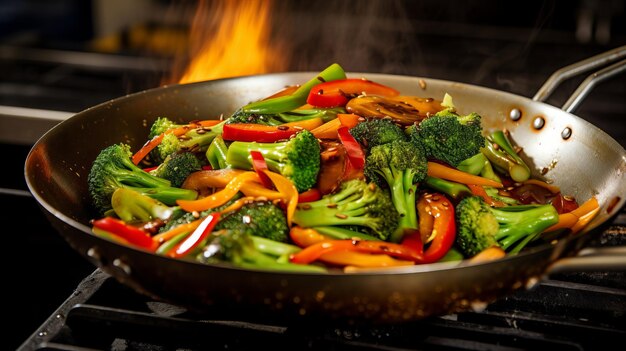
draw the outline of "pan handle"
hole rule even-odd
[[[626,57],[626,46],[622,46],[611,50],[567,66],[560,69],[553,73],[537,92],[533,98],[534,101],[545,101],[562,82],[570,78],[616,61]],[[626,60],[622,60],[590,75],[583,81],[562,107],[563,110],[570,113],[576,110],[595,85],[613,76],[626,71]]]
[[[581,250],[577,256],[573,257],[560,259],[552,264],[547,271],[548,275],[558,273],[589,271],[605,271],[609,270],[616,271],[626,271],[626,246],[616,246],[614,247],[588,248]]]

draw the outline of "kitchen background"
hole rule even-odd
[[[7,163],[1,172],[0,193],[7,209],[2,211],[2,223],[17,230],[5,229],[7,253],[3,255],[8,311],[5,315],[13,327],[5,345],[18,346],[70,295],[76,285],[95,268],[80,257],[48,225],[27,190],[23,175],[23,163],[31,145],[47,130],[74,113],[116,97],[162,85],[239,75],[281,71],[316,71],[338,61],[347,71],[403,74],[458,81],[485,86],[531,97],[554,70],[584,58],[626,44],[626,9],[622,0],[532,1],[513,2],[487,1],[259,1],[71,0],[0,0],[0,147]],[[600,84],[576,113],[604,130],[621,144],[626,146],[626,78],[621,76]],[[548,102],[560,106],[585,76],[568,80]]]

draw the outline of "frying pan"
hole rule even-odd
[[[366,78],[398,88],[403,94],[440,98],[446,93],[452,95],[461,113],[477,112],[482,116],[485,128],[508,128],[514,143],[524,146],[524,154],[535,175],[559,185],[563,192],[583,201],[595,195],[601,206],[601,212],[582,232],[564,239],[531,248],[519,254],[484,263],[440,263],[388,270],[353,273],[333,272],[327,274],[279,272],[243,269],[224,264],[207,265],[160,256],[122,245],[91,234],[89,221],[97,216],[91,207],[87,186],[87,178],[92,162],[104,147],[124,141],[136,150],[145,142],[150,124],[158,117],[166,116],[180,122],[228,115],[246,103],[267,96],[288,85],[300,84],[316,74],[312,71],[251,76],[156,88],[119,98],[82,111],[52,128],[32,147],[25,164],[25,175],[28,187],[51,223],[73,248],[95,265],[137,291],[157,299],[196,309],[212,309],[245,315],[282,316],[289,318],[313,317],[325,319],[390,323],[479,308],[520,288],[528,287],[559,267],[566,267],[579,261],[581,250],[620,209],[626,200],[626,152],[622,146],[600,129],[571,113],[593,85],[626,67],[626,60],[600,71],[586,80],[568,103],[566,111],[542,102],[560,82],[581,71],[597,68],[626,56],[626,46],[564,68],[553,75],[534,99],[473,85],[434,79],[370,73],[353,73],[348,76]],[[590,256],[593,261],[583,263],[587,267],[626,269],[624,248],[613,248],[614,252]]]

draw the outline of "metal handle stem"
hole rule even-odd
[[[562,82],[570,78],[616,61],[626,57],[626,46],[622,46],[567,66],[560,69],[553,73],[537,92],[533,98],[534,101],[546,101],[550,96]],[[563,108],[570,112],[576,109],[596,84],[616,74],[623,72],[623,61],[595,73],[589,76],[573,94]]]
[[[577,256],[569,258],[564,258],[557,261],[547,269],[549,274],[568,272],[595,271],[603,271],[607,270],[620,271],[626,271],[626,246],[615,246],[617,247],[588,248],[581,250]]]

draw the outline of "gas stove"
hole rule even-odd
[[[21,269],[9,270],[9,281],[20,289],[10,289],[8,318],[14,326],[8,345],[23,350],[95,349],[144,350],[221,348],[226,349],[250,349],[262,344],[280,349],[369,350],[464,350],[565,349],[609,349],[626,337],[626,271],[603,271],[553,274],[536,285],[477,310],[402,324],[376,326],[297,323],[284,324],[263,320],[234,319],[220,314],[199,314],[139,295],[91,265],[70,248],[48,223],[25,185],[23,174],[24,160],[32,144],[46,131],[76,112],[123,95],[158,86],[171,63],[167,58],[95,53],[79,48],[66,49],[5,45],[0,47],[0,147],[8,162],[0,179],[0,198],[11,205],[3,214],[3,220],[16,219],[29,225],[20,235],[7,235],[12,252],[5,256],[5,265]],[[400,31],[404,38],[418,38],[409,44],[399,47],[394,60],[385,60],[379,51],[359,51],[369,55],[367,59],[351,59],[352,52],[335,51],[336,59],[350,70],[422,76],[480,85],[531,97],[552,72],[565,65],[626,43],[626,34],[620,26],[610,41],[582,43],[564,31],[524,29],[522,25],[495,23],[479,27],[439,20],[447,14],[433,11],[431,20],[415,20],[412,28],[383,19],[377,33]],[[626,147],[626,125],[622,122],[626,113],[626,79],[622,76],[600,84],[575,113],[604,130],[622,145]],[[623,209],[592,245],[601,247],[623,245],[626,241],[626,213]],[[309,60],[295,60],[290,69],[315,71],[324,65],[323,54],[310,47],[298,47]],[[567,80],[548,102],[559,107],[584,77]],[[288,20],[304,23],[312,17],[296,6]],[[360,18],[342,17],[347,28]]]

